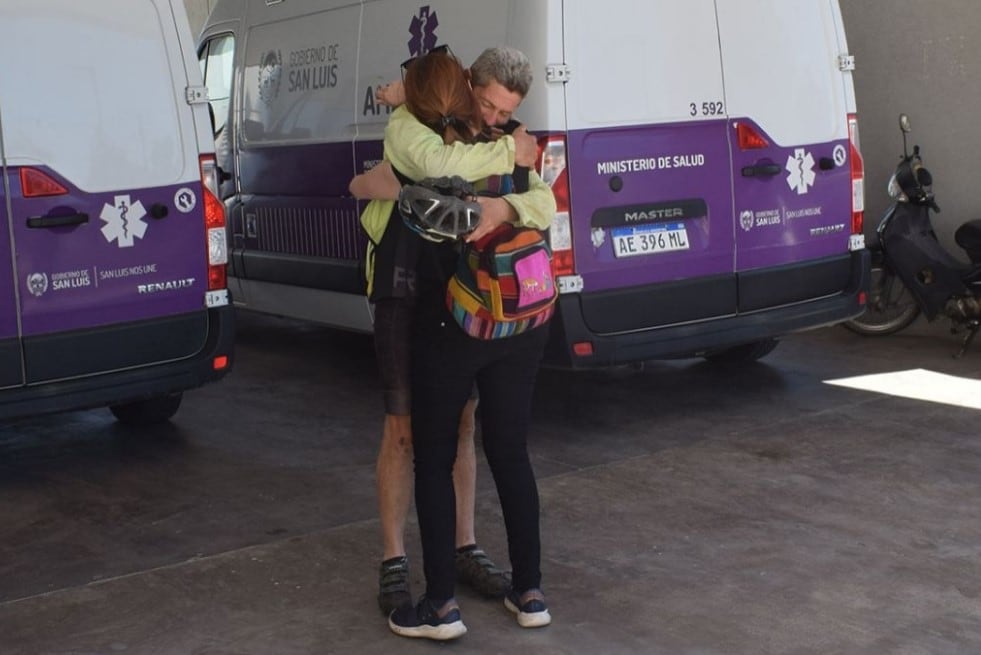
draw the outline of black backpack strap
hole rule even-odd
[[[400,171],[393,166],[391,166],[392,170],[398,181],[401,186],[411,185],[417,182],[409,178]]]
[[[513,184],[515,193],[520,193],[528,191],[530,187],[529,176],[530,168],[516,165],[511,174]],[[519,121],[512,119],[500,128],[505,134],[512,134],[516,129],[522,125]]]

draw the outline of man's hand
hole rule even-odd
[[[369,170],[356,176],[349,184],[349,191],[355,198],[371,200],[398,200],[401,185],[394,173],[390,162],[383,161]]]
[[[529,134],[523,125],[512,132],[515,143],[515,165],[533,168],[537,157],[538,151],[537,140]]]
[[[504,223],[515,223],[518,218],[516,211],[505,199],[481,196],[476,199],[481,206],[481,219],[474,231],[465,237],[465,241],[469,243],[477,240],[488,234]]]
[[[405,103],[405,95],[404,86],[401,80],[396,80],[380,87],[376,91],[375,98],[378,103],[390,107],[396,107]]]

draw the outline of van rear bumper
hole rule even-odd
[[[0,391],[0,421],[55,412],[76,410],[120,404],[153,396],[181,392],[218,380],[230,371],[233,360],[234,326],[234,308],[230,306],[208,309],[208,334],[203,348],[192,357],[171,362],[71,379],[10,388]],[[215,370],[213,359],[221,355],[228,356],[228,365],[221,370]]]
[[[551,323],[551,333],[543,364],[559,368],[578,369],[596,368],[649,360],[695,357],[711,351],[777,337],[791,333],[833,325],[857,316],[865,309],[859,296],[869,288],[869,254],[867,250],[851,253],[849,282],[842,292],[818,298],[703,320],[612,334],[599,334],[589,329],[584,319],[581,294],[560,295],[557,312]],[[573,344],[591,342],[592,355],[580,356],[573,353]],[[657,307],[659,292],[657,285],[651,285],[647,301]],[[630,314],[636,311],[636,306],[622,306],[618,311]]]

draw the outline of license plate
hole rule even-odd
[[[658,224],[612,228],[614,254],[617,258],[663,253],[671,251],[686,250],[690,248],[685,223],[660,223]]]

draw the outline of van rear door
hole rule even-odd
[[[615,333],[732,314],[736,311],[730,158],[714,0],[691,0],[682,4],[663,2],[579,2],[565,2],[564,35],[568,80],[566,84],[568,132],[567,156],[571,195],[570,202],[576,273],[582,278],[584,320],[593,333]]]
[[[854,110],[850,73],[839,57],[847,53],[836,1],[788,2],[781,0],[717,0],[727,110],[731,118],[730,132],[733,140],[734,193],[737,222],[736,265],[740,280],[740,310],[745,311],[838,293],[848,284],[851,269],[848,259],[852,204],[848,113]]]
[[[191,357],[203,347],[207,334],[207,255],[197,142],[185,66],[175,15],[167,0],[104,0],[98,3],[80,3],[73,0],[35,0],[6,7],[0,33],[6,51],[22,53],[14,65],[0,67],[0,93],[14,255],[14,278],[19,288],[26,383],[76,377]],[[4,311],[1,337],[11,332],[9,312]],[[0,289],[0,303],[11,304],[10,291]],[[0,260],[8,255],[0,244]],[[10,283],[0,276],[0,288]]]
[[[20,342],[18,332],[17,309],[15,290],[16,283],[13,277],[13,256],[10,238],[9,208],[7,188],[8,184],[3,146],[3,112],[0,106],[0,388],[23,385],[22,364]]]

